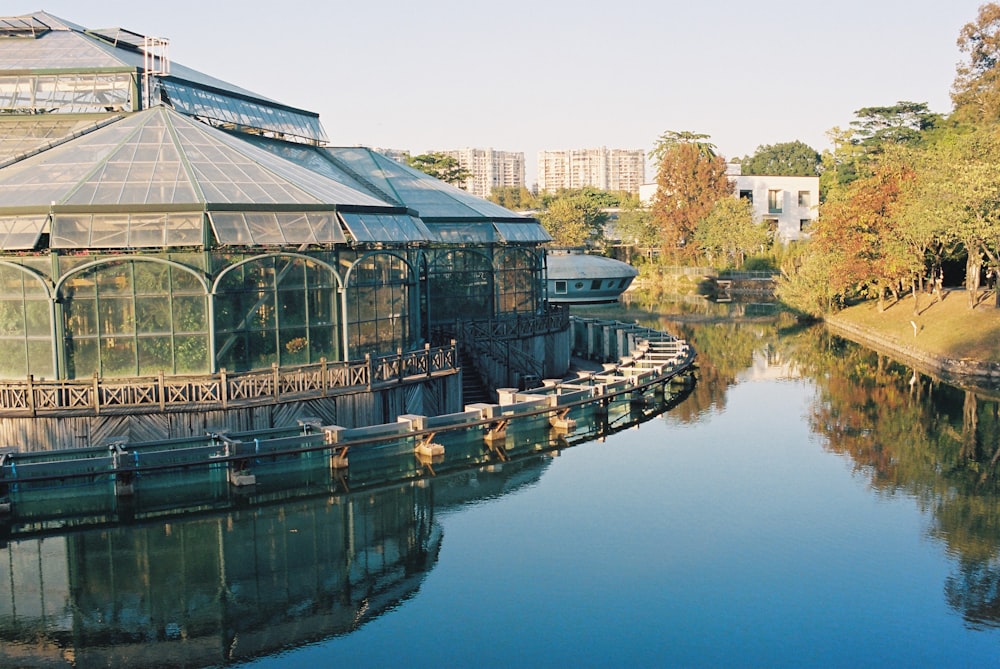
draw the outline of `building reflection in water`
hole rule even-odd
[[[349,632],[414,595],[436,561],[443,537],[434,513],[454,506],[502,494],[538,480],[548,465],[549,455],[538,455],[511,462],[349,494],[328,495],[137,524],[112,526],[13,539],[0,547],[0,666],[200,666],[250,658]]]

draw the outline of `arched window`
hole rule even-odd
[[[55,378],[52,317],[52,301],[48,290],[38,277],[20,268],[9,265],[0,265],[0,378],[23,379],[29,374],[39,377]]]
[[[412,342],[411,323],[411,291],[414,281],[410,267],[401,257],[387,253],[374,253],[359,260],[350,270],[347,294],[347,330],[350,359],[357,359],[367,354],[387,354],[395,352],[397,348],[407,349]]]
[[[341,359],[336,277],[329,267],[300,256],[276,255],[251,259],[232,267],[221,276],[215,289],[216,367],[236,371],[267,368],[276,363],[283,366]]]
[[[61,287],[61,300],[64,306],[66,359],[67,377],[82,378],[96,374],[107,377],[148,376],[163,372],[170,374],[198,374],[210,372],[206,287],[193,272],[172,263],[134,259],[107,261],[84,269],[67,277]]]
[[[539,305],[540,277],[540,264],[536,255],[527,249],[509,249],[500,256],[497,275],[498,312],[509,313],[534,313]]]
[[[430,296],[430,318],[435,322],[453,321],[460,318],[467,319],[473,315],[478,318],[487,318],[493,316],[493,269],[491,260],[480,253],[467,250],[440,251],[430,264],[428,272],[428,292]]]

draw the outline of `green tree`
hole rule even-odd
[[[541,223],[553,238],[553,244],[560,246],[577,246],[592,245],[603,237],[603,225],[608,219],[601,207],[590,198],[580,193],[572,193],[551,201],[547,208],[539,216]]]
[[[915,188],[913,209],[907,217],[922,219],[942,235],[960,244],[966,252],[966,286],[970,308],[978,304],[982,265],[985,258],[993,272],[1000,271],[1000,138],[996,126],[985,126],[954,133],[928,147],[921,163]]]
[[[665,255],[675,262],[693,259],[699,253],[694,237],[698,225],[709,213],[720,198],[732,196],[733,187],[727,176],[725,159],[715,154],[712,145],[703,141],[708,136],[692,133],[677,133],[665,132],[653,154],[660,156],[657,174],[657,189],[650,209],[652,220]]]
[[[533,209],[538,206],[537,198],[526,188],[522,186],[495,187],[491,192],[488,198],[489,200],[506,208],[516,211],[521,211]]]
[[[406,161],[411,167],[452,185],[462,186],[471,175],[468,171],[461,167],[458,160],[452,156],[438,152],[409,156]]]
[[[877,106],[861,108],[855,112],[856,119],[850,123],[856,132],[854,140],[870,151],[878,151],[889,145],[917,145],[923,140],[925,133],[938,125],[941,121],[941,115],[930,112],[926,103],[900,101],[891,106]]]
[[[662,133],[657,140],[653,149],[649,154],[650,158],[659,164],[667,152],[679,145],[693,145],[697,150],[699,154],[705,157],[714,157],[717,147],[712,143],[704,140],[709,140],[710,135],[688,131],[668,131]]]
[[[766,223],[753,221],[752,203],[745,198],[724,197],[716,201],[710,212],[699,224],[695,233],[695,240],[709,264],[723,268],[730,267],[740,269],[747,255],[763,251],[771,243],[771,236]]]
[[[742,174],[749,175],[796,176],[818,176],[821,162],[820,154],[814,149],[800,141],[794,141],[763,146],[758,146],[754,154],[746,157],[741,162]]]
[[[976,20],[967,24],[961,29],[957,42],[960,51],[967,56],[967,60],[958,64],[951,94],[954,110],[953,116],[959,121],[986,122],[997,122],[1000,118],[1000,4],[988,3],[980,7]]]

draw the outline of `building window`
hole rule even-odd
[[[338,285],[332,271],[326,267],[299,257],[277,255],[252,259],[233,267],[218,282],[215,299],[216,347],[216,368],[237,371],[268,368],[274,363],[285,365],[315,363],[321,359],[336,360],[340,358],[339,312],[336,289]]]
[[[808,232],[810,228],[812,223],[812,219],[800,219],[800,223],[799,228],[800,232]]]
[[[812,201],[811,192],[807,190],[799,190],[798,193],[798,205],[801,207],[812,207]]]
[[[783,195],[783,191],[779,190],[768,190],[768,213],[782,213]]]
[[[106,377],[151,376],[161,371],[170,374],[196,374],[210,371],[209,351],[208,298],[204,287],[191,271],[156,261],[129,260],[120,262],[112,261],[84,270],[68,279],[62,288],[67,374],[68,378],[87,378],[95,374]]]
[[[753,201],[753,190],[739,190],[739,198],[747,200],[752,203]]]

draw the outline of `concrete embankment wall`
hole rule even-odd
[[[856,325],[833,315],[826,318],[826,324],[831,332],[911,364],[920,369],[947,378],[971,379],[975,381],[1000,382],[1000,362],[950,358],[929,353],[912,343],[907,343],[892,337],[888,337]]]

